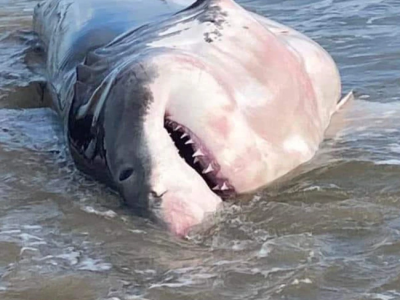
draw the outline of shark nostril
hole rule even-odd
[[[133,172],[133,168],[128,167],[128,168],[123,169],[120,173],[119,177],[119,181],[121,182],[126,180],[130,177],[132,176]]]

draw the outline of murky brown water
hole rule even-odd
[[[15,32],[23,29],[29,31],[33,7],[37,1],[19,0],[0,0],[0,300],[141,299],[338,299],[381,300],[400,299],[400,126],[400,2],[396,0],[252,0],[240,1],[248,8],[297,28],[317,40],[333,55],[341,70],[345,90],[355,89],[357,98],[336,121],[336,127],[314,160],[283,181],[246,203],[229,207],[218,217],[215,225],[206,233],[194,235],[192,241],[175,240],[149,222],[138,218],[119,208],[118,198],[104,187],[83,177],[75,168],[66,154],[57,117],[46,108],[40,108],[40,84],[33,83],[41,80],[25,66],[32,47],[32,38],[29,32]]]

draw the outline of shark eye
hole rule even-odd
[[[132,176],[133,172],[133,168],[128,167],[128,168],[123,169],[120,173],[119,177],[119,181],[121,182],[126,180],[130,177]]]

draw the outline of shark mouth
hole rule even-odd
[[[220,166],[212,154],[195,134],[183,125],[169,119],[165,119],[164,126],[174,143],[180,155],[190,167],[196,171],[204,180],[212,191],[220,197],[224,199],[235,196],[235,189],[226,178],[222,177],[220,173]]]

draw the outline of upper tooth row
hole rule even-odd
[[[199,149],[191,156],[194,157],[204,156],[204,153]]]
[[[229,188],[226,183],[225,181],[220,188],[219,184],[218,186],[217,184],[213,189],[214,190],[220,190],[225,191],[223,190],[228,190]]]
[[[207,168],[208,169],[203,170],[203,172],[201,173],[205,174],[209,173],[215,170],[213,168],[211,164],[212,163],[210,163]]]
[[[199,148],[192,156],[194,159],[194,163],[200,162],[198,157],[205,156],[205,155]],[[229,190],[229,188],[226,183],[225,181],[220,187],[220,185],[216,185],[213,189],[214,190],[220,190],[222,191]],[[207,174],[215,170],[213,169],[211,162],[206,169],[201,173],[206,174]],[[189,136],[189,134],[185,132],[184,132],[181,137],[181,139],[182,139]],[[177,125],[174,129],[175,132],[183,127],[181,125]],[[184,143],[187,144],[194,144],[193,140],[191,139]]]

